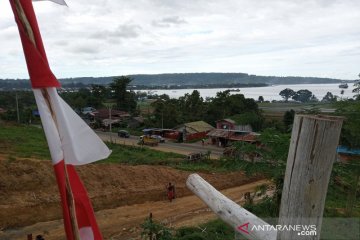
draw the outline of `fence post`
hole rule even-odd
[[[287,162],[279,216],[279,225],[316,225],[316,236],[310,236],[306,237],[302,236],[296,231],[278,231],[277,240],[293,239],[320,239],[321,225],[327,190],[333,164],[336,157],[336,148],[338,144],[343,120],[343,118],[338,117],[326,116],[296,115],[294,121],[290,145]]]

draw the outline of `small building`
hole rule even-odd
[[[106,127],[110,125],[110,123],[113,125],[120,124],[125,122],[129,119],[131,115],[128,112],[117,110],[112,109],[111,111],[108,109],[99,109],[95,111],[85,115],[89,120],[90,122],[99,121]],[[110,116],[111,113],[111,118]]]
[[[249,125],[237,125],[235,121],[231,119],[224,119],[216,121],[216,129],[212,130],[206,135],[211,138],[211,143],[218,146],[223,147],[228,146],[231,142],[240,141],[254,143],[258,142],[257,138],[260,134],[256,133],[252,131],[252,127]]]
[[[214,127],[207,123],[203,121],[197,121],[193,122],[185,123],[174,128],[174,129],[182,134],[183,140],[184,141],[188,141],[205,138],[210,131],[214,129]]]
[[[236,130],[246,132],[251,132],[253,131],[251,125],[238,125],[234,120],[230,119],[224,119],[216,121],[216,128],[219,129],[232,130]]]
[[[125,120],[126,119],[130,118],[131,115],[127,112],[118,110],[111,109],[113,110],[105,109],[99,109],[91,113],[94,117],[96,119],[102,119],[100,120],[106,119],[110,119],[110,113],[111,115],[111,119]]]

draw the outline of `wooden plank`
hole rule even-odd
[[[218,215],[220,218],[231,226],[237,231],[241,234],[248,239],[271,240],[275,240],[277,232],[275,230],[267,231],[251,231],[251,227],[254,225],[259,225],[263,226],[265,225],[270,225],[264,221],[245,209],[240,206],[222,194],[197,174],[191,174],[188,178],[186,184],[188,188],[210,207],[214,213]],[[244,227],[243,229],[248,231],[248,233],[238,230],[238,227],[248,223],[248,228]]]
[[[336,157],[336,148],[338,144],[343,120],[343,118],[327,116],[295,115],[290,146],[288,156],[280,209],[279,220],[279,225],[316,225],[317,235],[304,237],[300,235],[295,231],[279,231],[278,236],[278,240],[293,239],[320,239],[320,233],[325,200],[332,167]]]

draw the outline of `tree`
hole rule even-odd
[[[335,114],[345,116],[344,124],[343,124],[340,143],[344,146],[354,149],[360,149],[360,101],[351,101],[341,101],[336,104],[337,108]],[[360,178],[360,167],[358,159],[356,159],[356,156],[350,156],[350,160],[346,164],[342,164],[340,173],[344,172],[346,176],[347,186],[347,204],[345,213],[349,216],[353,213],[352,209],[356,203],[358,189],[358,185]]]
[[[120,76],[122,77],[115,77],[110,85],[110,88],[113,92],[113,96],[115,99],[117,107],[120,110],[132,112],[134,112],[136,109],[137,104],[135,98],[135,93],[131,91],[127,91],[127,86],[131,83],[132,79],[130,77],[124,76]]]
[[[303,103],[308,102],[310,101],[313,95],[314,94],[310,91],[306,89],[304,89],[297,91],[292,97],[295,101],[299,101]]]
[[[335,96],[330,92],[327,92],[325,96],[323,97],[322,102],[334,102],[338,99],[335,98],[337,97]]]
[[[313,93],[309,101],[314,102],[318,102],[319,100],[317,98]]]
[[[200,96],[200,92],[198,90],[194,90],[191,94],[186,94],[182,97],[179,98],[179,103],[182,110],[183,116],[187,122],[194,121],[202,120],[203,118],[205,107],[203,98]]]
[[[236,124],[243,125],[247,125],[247,124],[251,125],[252,129],[255,131],[259,131],[262,129],[264,121],[265,121],[264,117],[260,114],[256,112],[246,112],[244,113],[235,115],[230,118],[236,122]]]
[[[166,100],[158,99],[158,100],[152,103],[152,105],[154,108],[154,118],[152,124],[155,127],[172,128],[179,124],[184,122],[183,115],[181,111],[178,106],[179,106],[178,101],[177,99],[172,99]]]
[[[279,93],[280,96],[284,98],[285,102],[287,102],[289,98],[293,97],[295,95],[295,91],[289,88],[287,88],[283,90]]]
[[[263,96],[259,96],[258,98],[258,102],[262,103],[263,101],[264,103],[264,97]]]
[[[109,91],[108,90],[105,86],[101,85],[93,84],[91,86],[91,96],[89,100],[89,105],[93,106],[93,107],[97,108],[102,106],[104,101],[107,96]]]
[[[352,148],[360,148],[360,102],[358,101],[342,101],[337,103],[336,114],[338,115],[345,116],[346,118],[343,125],[341,137],[341,144]]]
[[[206,103],[206,113],[203,118],[209,123],[213,123],[217,120],[222,119],[226,117],[238,114],[241,114],[245,112],[252,112],[259,113],[258,106],[254,99],[245,98],[243,94],[235,94],[231,95],[229,90],[227,90],[222,92],[218,92],[215,98],[208,99]]]

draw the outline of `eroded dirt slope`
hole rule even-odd
[[[38,222],[43,222],[62,218],[61,215],[60,201],[55,179],[50,161],[28,159],[10,160],[6,157],[0,155],[0,230],[31,225]],[[176,183],[177,188],[177,196],[182,197],[190,194],[185,185],[186,179],[190,172],[181,171],[166,167],[160,166],[130,166],[115,164],[91,164],[76,168],[86,187],[93,204],[95,211],[148,202],[165,200],[165,187],[168,182]],[[248,178],[244,174],[237,172],[238,173],[218,174],[200,174],[214,186],[218,189],[222,189],[234,187],[260,179],[259,177]]]

